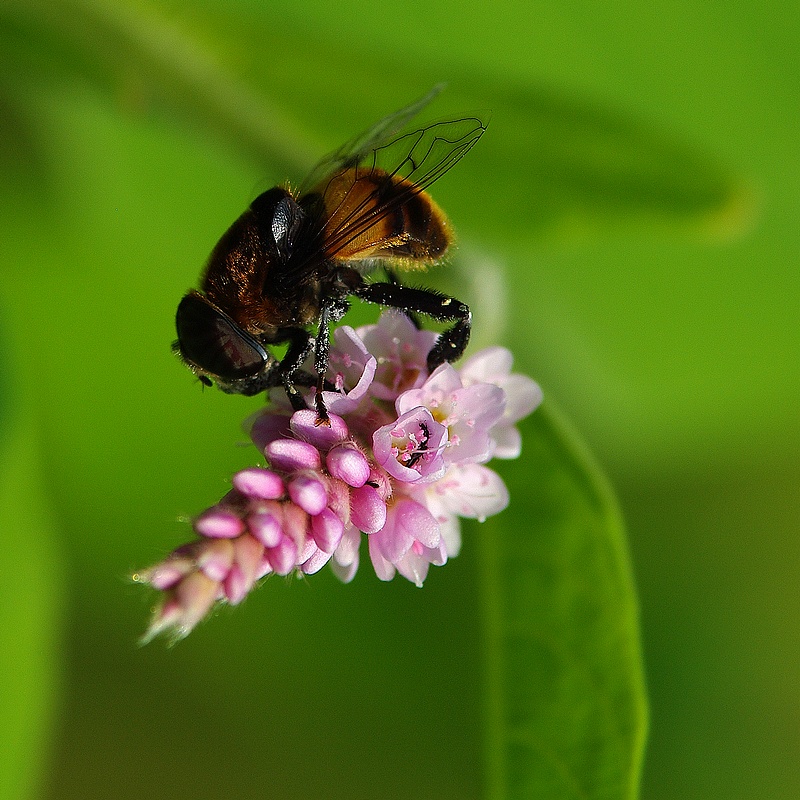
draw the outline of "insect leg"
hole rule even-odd
[[[471,313],[469,307],[459,300],[435,291],[402,286],[394,283],[374,283],[364,285],[355,289],[354,294],[365,301],[400,309],[406,313],[413,312],[423,314],[440,321],[455,321],[454,325],[442,333],[428,355],[427,361],[428,369],[432,371],[443,363],[457,360],[463,353],[468,343],[471,330]]]
[[[394,271],[386,266],[385,271],[389,282],[394,285],[401,286],[401,282]],[[417,315],[409,311],[405,311],[406,315],[417,329],[421,329],[421,324]]]
[[[305,329],[287,329],[285,338],[289,341],[289,346],[283,358],[275,371],[275,378],[273,385],[283,385],[289,400],[294,410],[301,410],[307,407],[302,396],[295,386],[295,374],[306,359],[314,346],[314,340]]]
[[[349,308],[349,302],[343,297],[338,297],[334,295],[324,301],[321,309],[317,336],[315,346],[315,369],[317,376],[317,383],[315,397],[315,403],[319,423],[326,423],[329,418],[324,403],[322,393],[326,384],[325,376],[327,371],[330,345],[330,325],[341,320]]]

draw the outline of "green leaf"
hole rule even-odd
[[[37,796],[44,760],[49,751],[47,734],[53,715],[54,688],[59,670],[56,632],[61,583],[55,569],[57,551],[41,488],[35,439],[30,421],[8,415],[8,395],[4,392],[0,437],[0,533],[3,555],[0,573],[3,589],[3,600],[0,604],[0,769],[0,797],[17,800]]]
[[[492,98],[492,125],[485,144],[485,158],[476,165],[485,172],[480,180],[498,199],[496,213],[488,218],[485,235],[508,240],[550,237],[565,238],[574,243],[576,236],[597,235],[631,225],[689,230],[713,238],[728,237],[750,226],[756,204],[751,189],[713,158],[650,122],[588,100],[536,86],[518,87],[502,85],[493,89],[483,82],[484,92]],[[478,79],[470,84],[480,91],[481,83]]]
[[[504,472],[512,498],[511,507],[499,522],[489,521],[481,531],[485,577],[484,597],[488,683],[487,706],[487,749],[488,799],[499,800],[539,797],[548,799],[627,800],[637,797],[646,726],[646,708],[635,596],[622,524],[609,487],[562,419],[548,403],[523,426],[524,455]]]

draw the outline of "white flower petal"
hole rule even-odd
[[[484,466],[477,464],[469,464],[454,468],[445,476],[439,497],[442,504],[448,511],[457,515],[482,521],[487,517],[498,513],[507,507],[509,500],[508,490],[498,474]]]

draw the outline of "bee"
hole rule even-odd
[[[429,370],[459,358],[468,344],[472,315],[467,304],[436,291],[402,285],[396,278],[396,271],[420,269],[437,263],[453,241],[448,220],[425,190],[464,156],[485,132],[485,123],[472,117],[431,124],[408,132],[410,120],[440,92],[440,87],[387,117],[320,161],[296,193],[286,184],[261,193],[223,235],[212,251],[198,290],[189,291],[180,302],[176,316],[177,340],[172,348],[205,385],[216,383],[223,392],[252,395],[282,384],[295,411],[307,406],[298,386],[316,386],[314,403],[320,423],[328,419],[322,395],[328,363],[330,328],[345,316],[352,297],[404,311],[415,321],[417,313],[450,324],[426,357]],[[366,279],[381,266],[386,274],[384,282]],[[282,359],[271,353],[270,345],[287,344]],[[313,352],[314,376],[302,367]]]

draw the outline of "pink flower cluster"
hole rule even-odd
[[[456,367],[446,363],[428,375],[425,360],[438,334],[417,329],[405,315],[386,311],[377,324],[354,330],[346,325],[335,330],[328,377],[333,390],[323,393],[331,424],[319,426],[315,410],[291,411],[282,390],[273,390],[268,406],[246,422],[252,439],[269,466],[253,467],[234,474],[229,494],[194,520],[193,526],[200,539],[176,549],[166,560],[138,574],[136,579],[164,593],[144,640],[165,632],[182,638],[220,601],[238,605],[264,575],[316,572],[329,563],[340,580],[350,581],[357,571],[362,534],[367,536],[370,561],[380,580],[391,580],[397,572],[421,587],[431,564],[439,566],[458,553],[461,544],[459,517],[483,519],[506,508],[509,493],[498,475],[483,465],[493,457],[516,458],[522,445],[515,423],[535,409],[541,400],[541,389],[529,378],[511,372],[511,352],[499,347],[484,349]]]

